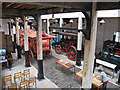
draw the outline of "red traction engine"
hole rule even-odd
[[[37,40],[36,36],[37,32],[33,30],[29,29],[28,30],[28,34],[29,48],[29,54],[30,62],[32,62],[33,58],[37,57]],[[43,32],[42,33],[42,45],[43,55],[49,57],[47,58],[51,58],[52,54],[50,48],[50,40],[51,38],[55,38],[57,37],[53,36],[47,34]],[[24,54],[25,51],[24,50],[24,30],[22,29],[20,29],[20,44],[22,48]]]

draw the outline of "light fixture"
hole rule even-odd
[[[55,22],[57,23],[58,21],[56,18]]]
[[[54,14],[54,9],[52,9],[52,20],[54,20],[55,19]]]
[[[52,20],[56,19],[55,18],[53,13],[52,16]]]
[[[105,22],[105,20],[103,19],[99,21],[100,24],[104,24]]]
[[[43,20],[43,22],[46,22],[46,20]]]
[[[72,19],[68,22],[72,23],[73,21],[73,19]]]

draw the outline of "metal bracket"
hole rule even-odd
[[[38,27],[37,29],[38,25],[38,15],[35,15],[33,16],[36,22],[36,23],[37,24],[32,26],[36,29],[37,32]]]
[[[89,40],[90,40],[91,28],[91,23],[92,11],[92,4],[91,2],[91,6],[89,11],[81,11],[84,15],[86,19],[87,23],[86,28],[86,30],[81,30],[84,34],[86,39]]]

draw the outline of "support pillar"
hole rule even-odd
[[[94,60],[95,53],[96,41],[97,27],[97,17],[96,6],[96,2],[93,2],[92,4],[91,11],[92,9],[91,16],[91,27],[90,40],[85,40],[85,45],[84,56],[83,71],[82,87],[83,88],[85,89],[88,88],[90,89],[92,85],[92,78],[93,74]]]
[[[13,53],[15,53],[15,48],[14,37],[13,30],[12,19],[10,17],[10,26],[9,35],[13,36],[12,37],[13,49]]]
[[[61,14],[60,17],[60,27],[63,27],[63,19]],[[63,36],[64,35],[58,35],[59,39],[58,40],[59,43],[60,40]],[[61,31],[62,31],[62,30],[61,29]]]
[[[76,65],[79,66],[81,65],[81,60],[82,60],[81,56],[82,44],[82,32],[80,31],[78,31],[78,35],[77,46],[77,56]],[[79,16],[78,21],[78,29],[82,29],[82,16]]]
[[[14,41],[14,38],[12,25],[12,19],[10,17],[10,33],[11,31],[10,35],[12,36],[12,41]]]
[[[17,48],[16,39],[16,30],[14,25],[13,24],[13,29],[14,41],[14,47]]]
[[[43,79],[44,79],[43,66],[43,57],[42,44],[42,21],[41,16],[42,15],[38,16],[38,21],[37,19],[38,23],[37,21],[38,25],[37,36],[37,53],[38,67],[38,80]]]
[[[27,18],[28,17],[24,16],[24,44],[25,56],[25,67],[30,67],[29,56],[29,49],[28,36],[28,31],[27,24],[28,26]]]
[[[20,43],[19,30],[18,26],[19,22],[18,23],[18,18],[16,18],[16,35],[17,47],[17,55],[19,56],[17,56],[19,60],[21,57],[21,50]]]
[[[47,19],[47,32],[49,35],[49,29],[50,23],[49,19]]]

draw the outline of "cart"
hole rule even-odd
[[[37,57],[37,39],[36,34],[37,32],[31,29],[28,29],[28,34],[29,48],[29,55],[30,61],[31,63],[33,59]],[[52,56],[51,50],[50,47],[50,40],[51,38],[55,38],[57,37],[53,36],[47,34],[43,32],[42,33],[42,45],[43,55],[48,57],[49,58],[53,57]],[[24,30],[22,29],[18,30],[20,31],[20,46],[22,47],[23,53],[25,52],[24,47]]]

